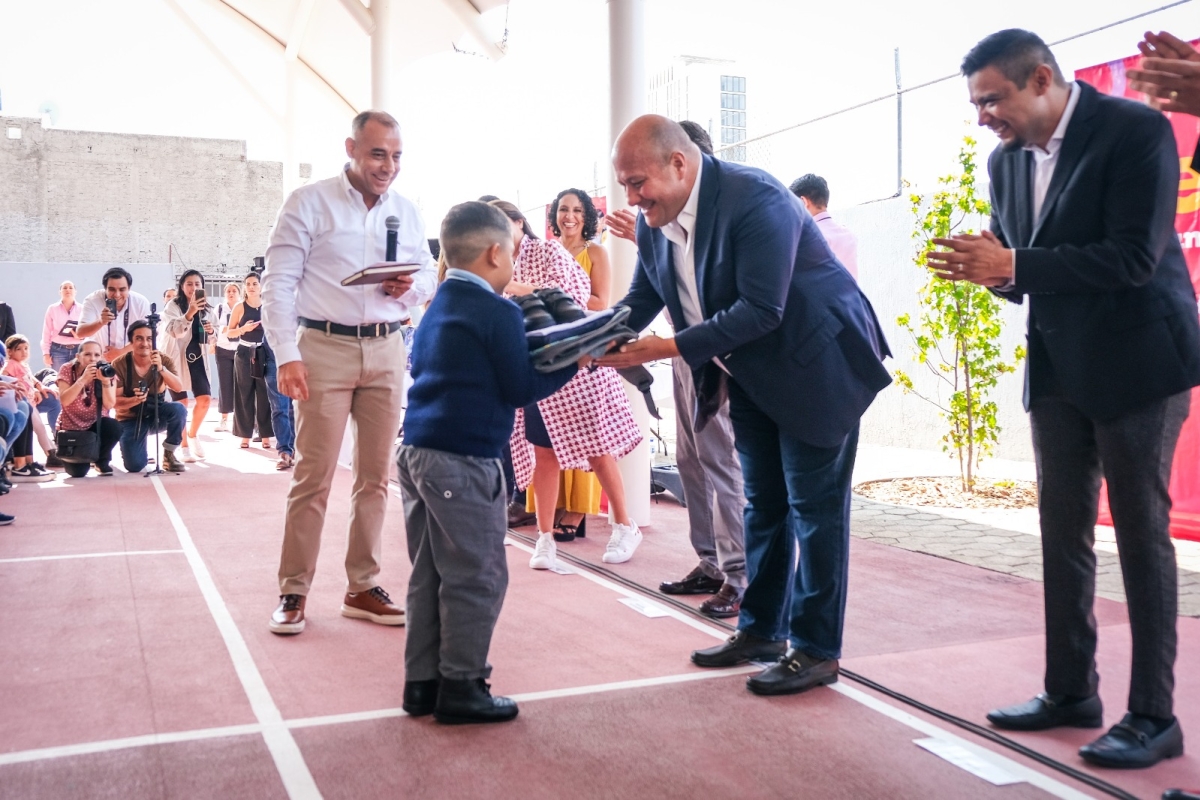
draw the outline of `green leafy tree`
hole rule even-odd
[[[974,491],[975,472],[982,459],[993,452],[1001,429],[997,421],[997,404],[988,397],[1001,375],[1013,372],[1025,355],[1024,347],[1016,347],[1011,364],[1003,359],[999,342],[1002,326],[1000,313],[1003,301],[985,288],[966,281],[947,281],[931,273],[918,295],[919,309],[915,323],[910,313],[899,316],[897,322],[912,338],[915,361],[929,370],[936,379],[936,390],[926,395],[916,390],[910,374],[896,369],[895,377],[906,393],[912,393],[936,406],[949,427],[942,439],[944,451],[957,455],[964,492]],[[966,136],[958,155],[959,173],[938,179],[941,188],[928,200],[918,193],[910,196],[916,226],[912,237],[919,243],[914,260],[918,266],[929,272],[926,253],[934,248],[933,239],[977,232],[966,224],[991,214],[989,203],[976,195],[975,139]]]

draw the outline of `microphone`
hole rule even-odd
[[[385,225],[387,229],[386,248],[386,252],[385,261],[390,262],[396,261],[398,231],[400,224],[399,218],[395,216],[388,216],[385,221]]]

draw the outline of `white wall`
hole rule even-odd
[[[914,362],[911,338],[896,325],[896,318],[905,312],[917,316],[917,293],[927,276],[912,262],[917,243],[910,237],[915,223],[907,196],[843,209],[832,209],[833,217],[858,235],[859,283],[873,304],[894,355],[887,363],[889,370],[902,369],[911,376],[921,393],[936,392],[938,383],[923,366]],[[893,384],[879,395],[863,419],[861,434],[862,443],[932,450],[941,450],[941,439],[947,427],[933,406]],[[1013,374],[1002,376],[992,395],[999,408],[1000,441],[994,456],[1014,460],[1033,460],[1029,424],[1021,404],[1024,364]],[[1003,313],[1002,352],[1009,361],[1016,345],[1025,345],[1025,307],[1007,303]]]
[[[157,303],[161,315],[163,291],[175,285],[173,266],[169,264],[58,263],[0,262],[0,301],[12,306],[18,331],[30,339],[35,354],[40,352],[40,341],[45,313],[48,306],[59,301],[58,287],[67,279],[76,285],[77,301],[81,302],[86,295],[101,288],[101,277],[110,267],[119,266],[129,271],[133,278],[133,290],[145,295],[151,302]],[[34,364],[41,365],[41,359],[35,355]]]

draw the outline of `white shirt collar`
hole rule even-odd
[[[684,207],[679,213],[677,218],[663,227],[664,235],[673,242],[678,238],[683,239],[678,244],[686,247],[690,245],[692,236],[695,230],[698,211],[700,189],[703,167],[701,162],[689,197]],[[672,236],[672,234],[682,233],[682,237]]]
[[[360,204],[364,209],[366,208],[365,201],[362,194],[351,184],[348,178],[349,163],[347,163],[340,174],[341,179],[344,189],[356,203]],[[378,198],[377,202],[373,208],[383,205],[389,198],[391,194],[391,186]]]
[[[1029,144],[1023,148],[1038,154],[1054,154],[1060,148],[1070,121],[1081,94],[1081,90],[1078,82],[1072,82],[1069,97],[1060,121],[1044,149],[1037,145]]]

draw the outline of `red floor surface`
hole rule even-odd
[[[711,645],[718,634],[670,617],[648,618],[618,602],[622,594],[585,576],[529,571],[527,551],[509,547],[510,587],[491,652],[494,691],[514,695],[551,694],[522,700],[519,720],[506,726],[449,727],[396,715],[403,681],[404,631],[340,617],[349,474],[340,469],[332,490],[321,560],[307,608],[308,628],[300,637],[274,637],[265,626],[278,594],[276,577],[287,475],[273,472],[270,452],[237,450],[233,440],[207,436],[209,462],[161,482],[219,596],[215,618],[185,553],[180,540],[151,480],[122,474],[17,487],[0,505],[19,520],[0,532],[0,581],[8,596],[0,615],[0,798],[117,797],[281,797],[309,774],[316,792],[328,798],[455,797],[1025,797],[1044,793],[1028,783],[998,788],[912,744],[928,735],[829,688],[790,698],[762,699],[745,692],[742,675],[705,675],[688,662],[689,650]],[[976,722],[992,706],[1025,699],[1039,690],[1042,666],[1041,585],[922,555],[857,541],[853,542],[845,667]],[[635,559],[613,571],[651,588],[694,567],[683,509],[666,499],[653,507],[653,522]],[[1128,633],[1122,604],[1098,600],[1106,722],[1119,718],[1128,674]],[[1177,703],[1185,731],[1200,731],[1200,623],[1182,618]],[[1139,773],[1096,773],[1140,797],[1155,797],[1166,785],[1200,783],[1200,760],[1190,755]],[[400,502],[390,503],[380,584],[402,599],[408,571]],[[1074,750],[1094,732],[1059,731],[1016,738],[1079,768]],[[609,531],[601,518],[592,517],[587,539],[560,550],[598,563]],[[273,752],[256,726],[276,710],[282,720],[306,720]],[[147,738],[118,747],[112,740],[158,735],[170,741]],[[1055,776],[1065,789],[1086,790],[1066,776]],[[654,682],[668,675],[701,679],[677,683]],[[614,688],[601,685],[637,680],[651,684]],[[1035,765],[1003,750],[1027,769]]]

